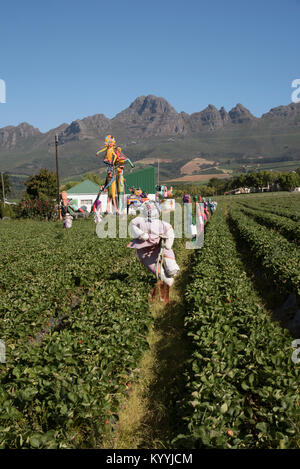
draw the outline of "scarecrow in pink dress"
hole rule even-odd
[[[160,209],[157,203],[150,201],[145,201],[140,208],[141,215],[133,219],[131,223],[132,234],[134,239],[129,243],[128,247],[136,249],[139,259],[144,266],[156,275],[158,282],[153,288],[151,294],[152,299],[154,299],[157,291],[159,285],[161,299],[167,303],[169,302],[169,290],[174,282],[174,278],[178,273],[180,269],[176,261],[172,247],[174,240],[174,230],[170,224],[159,219],[160,215]]]

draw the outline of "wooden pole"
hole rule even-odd
[[[57,201],[58,207],[59,219],[61,219],[60,200],[60,196],[59,185],[60,187],[59,180],[59,176],[58,157],[58,136],[56,133],[55,138],[55,144],[56,162],[56,167],[57,185]]]
[[[1,177],[2,187],[2,191],[3,203],[5,206],[5,194],[4,183],[3,172],[1,172]]]

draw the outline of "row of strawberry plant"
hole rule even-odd
[[[173,441],[175,447],[208,448],[275,448],[294,447],[296,443],[296,436],[299,431],[299,401],[298,386],[299,372],[291,358],[291,340],[288,333],[272,322],[268,314],[261,305],[261,301],[245,271],[236,249],[235,241],[228,227],[221,206],[210,223],[206,235],[204,248],[196,253],[186,294],[187,308],[185,327],[190,338],[193,352],[185,373],[187,394],[181,403],[185,416],[186,430]]]
[[[83,290],[88,289],[90,282],[110,275],[111,267],[133,259],[126,247],[126,243],[115,239],[101,240],[95,235],[95,226],[88,222],[77,222],[70,232],[63,231],[60,224],[48,224],[30,221],[24,222],[16,221],[7,225],[0,226],[1,236],[0,262],[3,267],[0,271],[0,291],[1,303],[0,316],[2,320],[0,327],[0,337],[4,338],[15,337],[19,333],[21,338],[27,334],[34,335],[48,319],[63,314],[69,314],[71,310],[70,304],[74,295],[80,295]]]
[[[271,213],[280,216],[285,217],[294,221],[295,222],[299,222],[300,220],[300,213],[298,213],[295,209],[291,208],[286,208],[279,206],[275,206],[272,204],[268,205],[264,205],[261,203],[248,202],[244,202],[238,201],[239,204],[245,206],[246,208],[250,208],[256,210],[262,210],[263,207],[268,213]]]
[[[250,255],[259,262],[260,266],[267,275],[272,278],[278,289],[284,293],[288,294],[294,292],[299,295],[300,293],[300,274],[299,270],[300,260],[300,256],[299,249],[292,243],[285,239],[282,235],[262,226],[247,216],[237,209],[230,210],[229,219],[231,224],[234,228],[239,239],[247,245]]]
[[[274,207],[275,202],[277,207],[287,209],[291,209],[299,214],[300,210],[300,199],[299,194],[288,194],[288,195],[284,197],[280,196],[275,196],[277,197],[268,199],[266,198],[262,200],[262,204],[265,206]]]
[[[278,193],[270,193],[260,194],[248,196],[242,196],[244,202],[255,203],[256,205],[260,205],[274,207],[274,206],[284,208],[292,208],[299,212],[299,206],[300,198],[298,193],[293,194],[293,193],[283,193],[276,192]]]
[[[242,212],[251,217],[260,224],[264,225],[269,228],[274,229],[291,241],[295,242],[296,244],[300,244],[300,228],[298,224],[290,219],[269,213],[267,213],[264,211],[254,210],[248,207],[249,208],[243,208]]]
[[[75,224],[71,232],[62,233],[61,244],[57,238],[55,225],[43,225],[49,237],[34,242],[38,252],[32,250],[32,262],[25,251],[31,245],[32,221],[23,225],[22,245],[16,242],[17,236],[7,249],[15,247],[18,254],[19,270],[23,269],[25,277],[32,269],[32,284],[40,270],[42,281],[36,283],[36,294],[30,303],[26,296],[26,309],[21,307],[27,283],[12,291],[13,282],[4,286],[1,314],[2,322],[1,337],[6,343],[6,364],[0,365],[0,405],[4,411],[0,417],[0,448],[61,448],[94,447],[101,444],[101,438],[115,420],[119,401],[125,393],[141,355],[147,345],[146,337],[151,320],[148,304],[149,283],[147,274],[126,247],[127,240],[99,240],[90,229],[91,224]],[[45,318],[61,309],[64,304],[66,315],[62,330],[54,330],[45,334],[41,343],[33,343],[27,339],[29,332],[32,336]],[[49,278],[54,290],[50,289],[51,296],[57,286],[61,301],[55,305],[44,304],[45,297],[42,291]],[[72,310],[67,292],[71,289],[80,298],[79,304]],[[40,265],[49,253],[44,269]],[[26,259],[27,271],[22,260],[24,255]],[[22,275],[15,270],[13,275]],[[77,278],[77,287],[73,282]],[[25,325],[22,331],[22,319]],[[13,312],[14,305],[18,312]],[[51,253],[54,260],[51,264]],[[45,249],[42,253],[42,243]]]

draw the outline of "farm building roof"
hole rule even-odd
[[[88,179],[87,179],[82,182],[74,186],[67,191],[66,191],[68,195],[92,194],[96,194],[99,190],[99,186],[95,183],[92,181]]]

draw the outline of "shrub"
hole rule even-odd
[[[3,204],[5,203],[0,203],[0,218],[8,217],[13,218],[15,218],[15,213],[11,205]]]
[[[41,220],[51,220],[55,219],[56,213],[55,206],[55,202],[51,199],[23,199],[18,206],[18,216],[22,218],[35,218]]]

